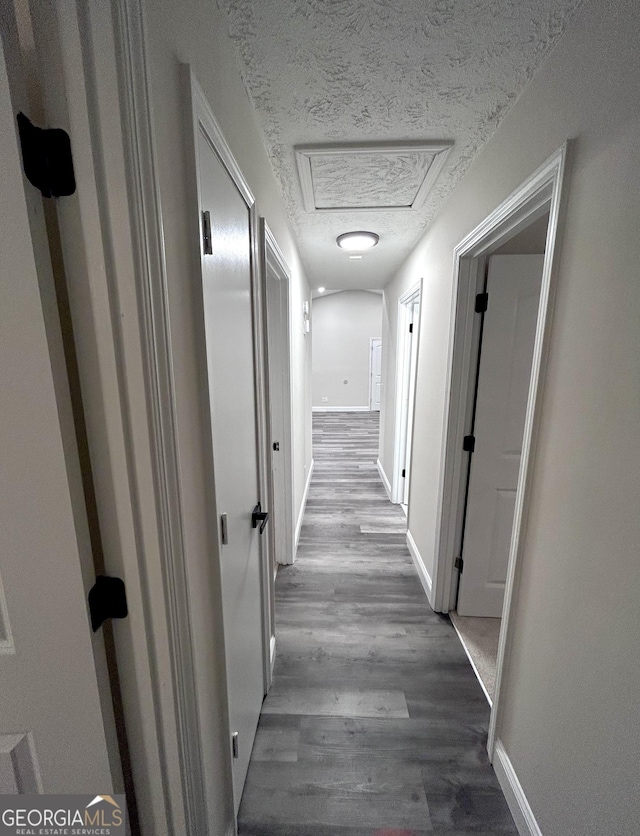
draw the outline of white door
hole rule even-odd
[[[227,543],[221,545],[223,613],[231,733],[237,733],[237,756],[233,760],[234,797],[236,812],[239,806],[264,693],[261,606],[260,528],[252,528],[252,512],[259,495],[253,339],[250,219],[247,203],[200,128],[197,139],[198,171],[202,212],[209,212],[211,231],[211,255],[202,255],[202,271],[207,363],[211,418],[216,498],[219,513],[226,516]]]
[[[382,340],[378,339],[371,339],[370,377],[371,375],[370,388],[371,395],[370,406],[370,411],[380,411],[381,406],[382,360]]]
[[[544,255],[512,256],[504,255],[490,258],[487,289],[489,294],[482,339],[474,433],[476,440],[471,462],[463,551],[464,563],[460,581],[457,609],[459,615],[501,617],[506,578],[533,353]]]
[[[286,279],[277,276],[271,266],[267,263],[266,274],[267,349],[269,395],[270,453],[273,505],[273,572],[277,567],[277,563],[290,564],[294,559],[293,505],[292,500],[291,442],[289,355],[288,334],[288,285]]]
[[[72,504],[38,278],[49,266],[48,253],[39,248],[35,255],[28,213],[36,223],[43,223],[42,202],[32,186],[23,181],[3,49],[0,43],[0,147],[2,151],[2,176],[0,180],[0,265],[0,511],[0,793],[113,793],[91,641],[91,635],[80,565],[81,556],[73,514],[85,512]]]
[[[403,505],[408,505],[409,497],[410,470],[413,427],[413,420],[417,366],[417,331],[419,320],[420,301],[419,296],[409,303],[409,322],[408,345],[405,356],[408,360],[407,369],[408,380],[405,389],[405,401],[403,405],[406,427],[404,449],[404,460],[402,490],[402,497],[401,501]]]

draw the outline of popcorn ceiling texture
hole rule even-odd
[[[561,34],[582,0],[218,0],[239,53],[241,70],[264,132],[265,144],[290,215],[310,281],[333,287],[382,287],[396,271]],[[444,168],[420,211],[345,212],[326,215],[305,212],[294,157],[294,145],[328,142],[454,140],[455,144]],[[336,235],[360,227],[380,233],[380,244],[362,262],[348,262],[335,245]],[[405,186],[371,167],[363,175],[365,192],[405,193]],[[333,200],[336,196],[336,181],[323,185]],[[353,203],[346,195],[342,205]]]

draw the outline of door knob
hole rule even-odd
[[[252,511],[252,527],[255,529],[258,525],[261,521],[260,530],[261,535],[264,531],[269,518],[268,512],[263,512],[261,508],[261,504],[259,501]]]

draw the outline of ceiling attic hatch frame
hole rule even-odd
[[[397,211],[417,210],[423,206],[445,163],[453,145],[450,140],[324,144],[297,146],[294,150],[305,210],[311,213]]]

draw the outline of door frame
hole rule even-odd
[[[372,337],[370,339],[369,364],[369,411],[381,411],[379,410],[373,410],[373,371],[373,346],[375,342],[379,342],[382,347],[382,338],[380,337],[376,338]]]
[[[161,836],[203,832],[204,789],[197,732],[187,595],[183,581],[184,555],[170,344],[166,304],[166,279],[142,9],[130,0],[114,0],[113,5],[94,0],[79,4],[58,1],[32,5],[47,46],[42,52],[55,70],[42,73],[47,122],[68,131],[72,143],[77,192],[57,205],[61,239],[71,240],[65,267],[98,518],[106,573],[125,579],[130,616],[112,623],[116,660],[120,668],[122,703],[141,832]]]
[[[272,511],[276,509],[274,484],[271,478],[273,450],[270,445],[273,437],[272,425],[274,408],[269,387],[269,364],[275,360],[269,357],[269,327],[270,323],[284,335],[284,358],[275,358],[283,372],[283,436],[280,442],[285,474],[284,521],[279,530],[284,534],[279,550],[276,540],[276,526],[270,526],[270,554],[263,564],[264,616],[263,630],[269,653],[265,655],[265,694],[271,685],[276,652],[275,619],[275,574],[271,571],[273,564],[271,556],[282,554],[284,558],[276,562],[283,564],[292,564],[295,559],[295,514],[293,490],[293,458],[292,439],[293,429],[292,370],[290,292],[291,272],[273,234],[264,218],[260,218],[260,271],[263,305],[263,357],[266,400],[267,442],[265,446],[267,470],[268,506]],[[267,282],[271,279],[277,280],[279,289],[278,305],[276,310],[270,309]]]
[[[193,237],[193,254],[200,280],[197,284],[198,308],[202,314],[200,348],[203,373],[203,388],[208,391],[207,365],[205,341],[204,303],[200,270],[202,237],[203,233],[197,150],[198,132],[203,131],[212,147],[243,199],[249,215],[251,293],[252,297],[252,338],[256,415],[256,449],[258,484],[258,500],[264,509],[270,510],[270,475],[267,360],[266,347],[264,281],[261,266],[269,267],[261,252],[260,224],[254,195],[228,144],[205,95],[189,64],[181,64],[180,70],[191,121],[188,145],[192,160],[191,191],[198,218],[198,235]],[[271,551],[273,540],[271,535],[259,539],[263,693],[267,693],[271,685],[272,673],[271,659],[276,650],[272,627],[276,624],[272,606]],[[214,453],[212,444],[208,451],[208,466],[212,497],[212,510],[215,515],[217,534],[211,556],[216,565],[221,566],[221,533],[219,529],[213,460]],[[226,713],[227,739],[231,740],[230,716]],[[272,236],[265,253],[278,246]],[[227,666],[234,663],[225,653]]]
[[[449,349],[446,384],[445,430],[441,454],[441,471],[436,549],[431,606],[438,612],[448,612],[455,604],[458,571],[454,566],[461,535],[468,454],[462,451],[462,441],[469,428],[479,337],[475,305],[475,296],[482,280],[486,258],[498,247],[548,211],[549,218],[530,385],[527,407],[520,469],[517,488],[497,662],[496,686],[491,715],[487,749],[492,760],[497,737],[504,667],[508,658],[512,632],[512,603],[518,577],[531,487],[530,483],[538,428],[559,255],[557,244],[562,206],[562,188],[567,152],[566,144],[559,149],[455,247]]]
[[[415,405],[415,389],[417,378],[417,364],[413,375],[411,375],[411,360],[414,353],[417,359],[421,306],[418,316],[418,321],[414,325],[413,339],[416,340],[414,349],[410,350],[409,330],[410,306],[416,298],[422,301],[422,279],[401,295],[398,301],[397,328],[397,343],[395,415],[394,450],[394,462],[392,480],[391,503],[401,504],[404,498],[402,470],[407,458],[407,452],[411,454]],[[407,407],[404,406],[405,396],[408,396]]]

